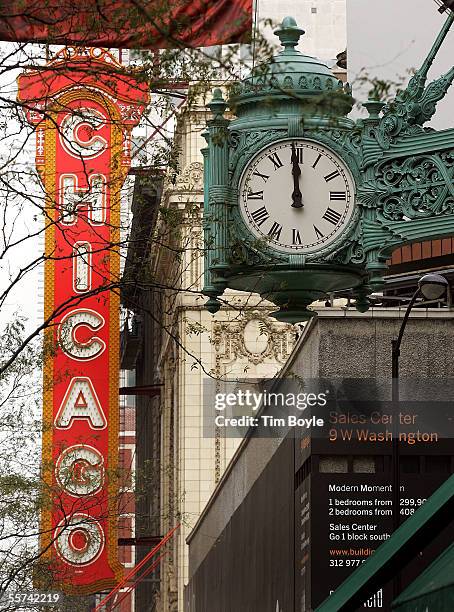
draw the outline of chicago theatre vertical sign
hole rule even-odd
[[[119,359],[119,295],[120,189],[129,168],[131,129],[137,124],[148,101],[148,87],[126,72],[106,50],[91,48],[65,48],[42,69],[24,72],[18,79],[19,96],[28,120],[36,128],[36,165],[46,192],[45,269],[45,319],[51,322],[47,334],[44,372],[43,437],[43,479],[52,501],[42,509],[41,546],[54,582],[68,593],[85,594],[111,587],[122,577],[117,554],[117,534],[118,500],[117,469],[119,414],[118,389]]]

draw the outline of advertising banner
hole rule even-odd
[[[54,583],[67,593],[86,594],[112,587],[123,573],[117,556],[119,402],[118,397],[119,360],[120,190],[130,164],[130,139],[132,127],[137,124],[148,100],[148,87],[125,73],[113,57],[102,49],[67,48],[42,69],[24,72],[19,78],[19,102],[23,104],[28,120],[36,128],[36,164],[46,192],[44,327],[46,331],[44,351],[43,462],[44,498],[41,525],[41,547]]]

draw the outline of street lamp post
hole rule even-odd
[[[419,295],[422,295],[427,301],[433,301],[441,299],[447,291],[448,286],[448,282],[444,276],[434,273],[430,273],[421,277],[418,282],[418,287],[411,298],[404,315],[397,339],[392,339],[392,395],[393,417],[392,466],[392,502],[393,532],[399,527],[400,509],[400,476],[399,453],[399,425],[398,421],[399,407],[399,366],[400,348],[404,332],[412,309]],[[398,572],[393,584],[394,594],[395,599],[400,592],[400,573]]]

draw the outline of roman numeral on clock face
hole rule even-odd
[[[329,207],[328,207],[322,218],[334,225],[337,225],[341,218],[341,214],[338,212]]]
[[[251,174],[254,176],[256,176],[262,178],[265,183],[269,179],[269,175],[262,174],[262,173],[258,171],[255,171]]]
[[[274,167],[275,170],[283,166],[283,164],[279,157],[277,153],[272,153],[272,154],[268,156],[269,160],[273,163]]]
[[[258,200],[263,200],[263,191],[258,191],[256,192],[249,192],[247,195],[247,199]]]
[[[297,147],[295,148],[298,164],[303,164],[303,157],[304,149],[301,147]]]
[[[322,156],[323,155],[319,154],[318,155],[316,159],[312,165],[312,168],[314,168],[314,170],[320,160]]]
[[[327,183],[328,182],[334,179],[339,176],[340,176],[340,172],[337,170],[336,170],[332,172],[325,176],[324,175],[324,179]]]
[[[345,201],[346,199],[346,192],[339,192],[331,191],[330,194],[330,199],[331,201],[336,200],[341,200]]]
[[[302,240],[299,231],[296,229],[292,229],[292,243],[301,245],[302,244]]]
[[[269,218],[269,214],[266,209],[265,206],[262,207],[250,213],[253,219],[257,226],[261,225]]]
[[[271,228],[268,233],[268,236],[276,240],[279,240],[282,229],[282,225],[276,222],[274,222]]]
[[[314,230],[317,237],[317,239],[321,239],[325,236],[324,235],[314,224],[313,226]]]

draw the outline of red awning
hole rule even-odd
[[[156,49],[182,46],[187,47],[197,47],[246,41],[250,37],[252,20],[252,0],[0,0],[0,40],[99,47],[142,48]]]

